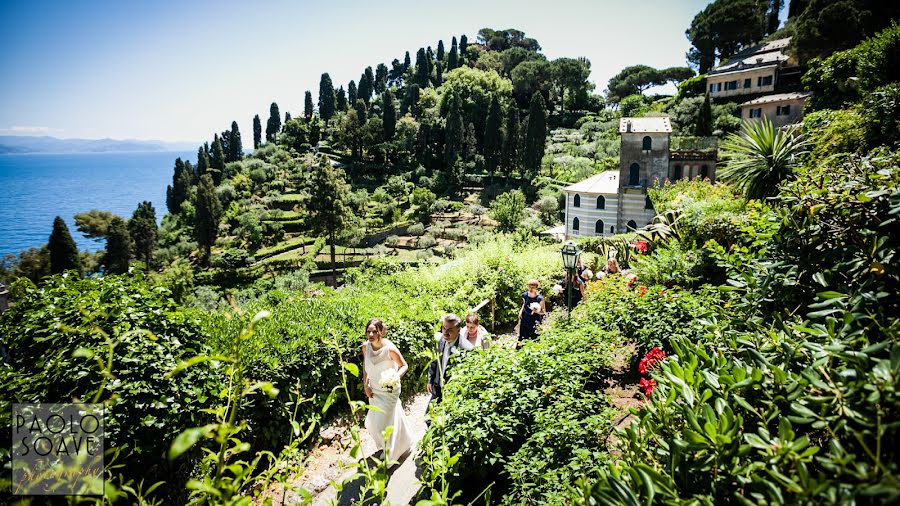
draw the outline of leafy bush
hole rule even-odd
[[[412,225],[407,228],[407,233],[414,236],[422,236],[425,232],[425,227],[422,223],[417,223]]]
[[[417,248],[423,249],[427,249],[433,247],[437,242],[434,236],[425,234],[427,235],[420,236],[416,243]]]
[[[649,255],[637,255],[632,258],[632,266],[637,272],[641,282],[650,285],[657,285],[690,287],[695,286],[698,282],[709,282],[702,278],[702,253],[698,250],[689,250],[683,249],[679,241],[669,241],[662,247],[655,248]]]
[[[499,227],[501,231],[513,231],[521,224],[525,217],[525,199],[524,194],[520,191],[516,190],[499,195],[490,205],[490,216],[499,223]]]
[[[847,109],[843,110],[824,110],[813,112],[805,116],[803,125],[805,135],[808,135],[812,147],[810,163],[814,164],[821,163],[823,159],[834,153],[858,153],[865,149],[867,128],[863,117],[857,109]]]

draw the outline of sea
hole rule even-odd
[[[153,152],[118,152],[63,154],[0,154],[0,257],[47,244],[55,216],[63,217],[80,250],[95,251],[105,248],[105,241],[89,239],[80,234],[75,226],[74,215],[94,209],[110,211],[124,218],[130,218],[139,203],[146,200],[152,202],[159,222],[166,212],[166,188],[172,181],[175,159],[194,160],[196,152],[157,151]]]

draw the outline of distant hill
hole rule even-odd
[[[55,153],[85,153],[118,152],[178,151],[189,150],[195,148],[195,143],[174,143],[159,141],[100,139],[62,139],[46,136],[0,136],[0,154]]]

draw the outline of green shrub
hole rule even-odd
[[[520,191],[516,190],[499,195],[490,205],[490,216],[499,223],[499,230],[509,232],[514,230],[521,224],[525,217],[525,199],[524,194]]]
[[[807,135],[812,146],[809,163],[814,164],[821,163],[824,158],[836,153],[859,153],[865,148],[867,127],[864,118],[857,109],[831,110],[826,109],[807,114],[804,119],[804,135]]]
[[[417,223],[412,225],[407,228],[407,233],[414,236],[422,236],[425,232],[425,227],[422,223]]]

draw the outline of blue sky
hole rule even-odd
[[[296,1],[236,2],[225,1],[155,2],[89,1],[73,2],[35,0],[0,2],[0,135],[50,135],[67,138],[151,139],[202,142],[237,120],[245,138],[251,138],[253,114],[266,118],[271,101],[296,115],[302,111],[304,91],[310,89],[316,97],[321,72],[329,72],[336,86],[357,79],[365,67],[389,62],[430,44],[434,49],[441,38],[449,51],[451,37],[465,33],[473,42],[480,27],[515,28],[538,40],[548,58],[585,56],[593,62],[590,79],[602,92],[609,78],[627,65],[644,64],[659,67],[684,65],[688,42],[683,34],[694,15],[706,5],[708,0],[570,1],[453,0],[439,3],[408,0],[321,2]]]

